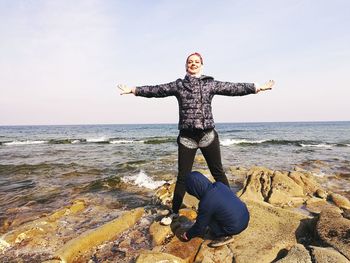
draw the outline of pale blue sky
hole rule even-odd
[[[237,82],[262,82],[273,78],[276,82],[275,90],[243,97],[231,97],[215,96],[213,104],[215,122],[296,121],[350,120],[350,1],[346,0],[281,0],[181,1],[160,0],[148,1],[58,0],[54,1],[0,0],[0,125],[35,124],[165,123],[178,123],[178,106],[175,98],[153,99],[140,98],[130,95],[120,96],[115,84],[142,85],[167,83],[185,75],[184,63],[188,53],[199,51],[204,57],[204,73],[219,80]]]

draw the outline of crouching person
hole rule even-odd
[[[186,191],[200,200],[198,207],[198,213],[196,221],[192,227],[181,235],[182,240],[187,241],[196,236],[203,236],[207,230],[214,236],[213,240],[208,244],[211,247],[217,247],[233,242],[233,236],[238,234],[247,228],[249,220],[249,213],[246,206],[231,190],[228,186],[220,182],[211,183],[203,174],[195,171],[186,176]]]

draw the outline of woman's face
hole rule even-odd
[[[187,60],[187,63],[186,68],[187,72],[191,75],[196,75],[200,73],[202,68],[201,60],[199,56],[195,55],[191,55]]]

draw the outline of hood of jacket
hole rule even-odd
[[[186,176],[185,185],[186,183],[186,189],[189,194],[194,196],[199,199],[202,199],[208,191],[209,191],[214,187],[212,183],[202,174],[199,172],[196,171],[192,172]]]

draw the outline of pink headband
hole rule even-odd
[[[202,65],[203,65],[203,61],[202,57],[199,53],[195,52],[191,54],[187,57],[186,62],[187,63],[188,63],[188,59],[193,55],[195,55],[199,57]]]

